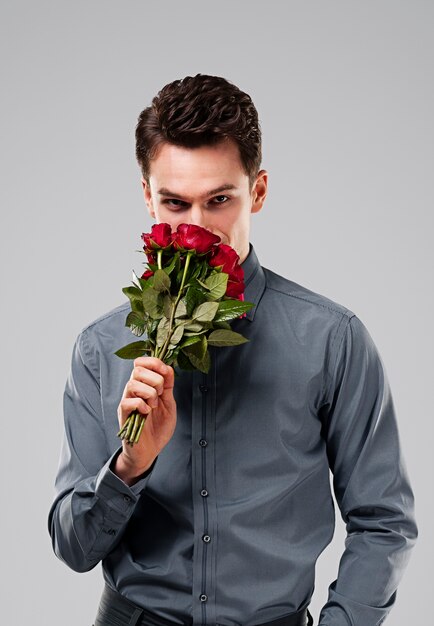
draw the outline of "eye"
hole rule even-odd
[[[174,207],[178,208],[180,210],[184,208],[187,203],[183,201],[176,199],[165,199],[164,201],[163,199],[163,204]],[[222,204],[230,200],[229,196],[223,195],[219,195],[214,197],[211,201],[212,202],[217,205]],[[219,201],[222,199],[224,201]]]
[[[219,196],[215,196],[214,200],[216,200],[218,198],[227,198],[227,200],[231,199],[227,196],[225,195],[217,195]],[[218,202],[215,204],[222,204],[225,202]]]
[[[168,199],[163,201],[163,204],[172,205],[179,208],[182,208],[182,205],[186,204],[182,201],[175,199]],[[176,204],[177,203],[179,204]]]

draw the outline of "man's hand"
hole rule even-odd
[[[132,410],[137,410],[147,417],[138,442],[132,446],[123,441],[123,451],[117,458],[114,468],[114,472],[129,485],[133,484],[152,464],[159,453],[170,440],[175,430],[177,415],[176,402],[173,395],[174,379],[174,370],[157,357],[144,356],[136,358],[131,376],[124,389],[123,395],[118,408],[118,421],[121,429]]]

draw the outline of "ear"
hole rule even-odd
[[[262,207],[265,200],[267,194],[268,176],[268,172],[265,170],[260,170],[257,177],[252,190],[252,200],[251,213],[255,213],[260,211]]]
[[[155,219],[155,212],[153,206],[151,191],[149,186],[145,179],[142,176],[141,181],[142,187],[145,201],[148,211],[151,216],[151,217]]]

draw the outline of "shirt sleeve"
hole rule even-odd
[[[320,613],[319,626],[377,626],[383,622],[396,600],[397,589],[418,534],[414,513],[414,498],[401,449],[393,400],[384,365],[378,351],[367,329],[357,316],[353,315],[348,321],[342,335],[333,367],[328,401],[323,408],[323,426],[330,469],[333,474],[333,487],[342,518],[346,525],[345,549],[340,560],[337,578],[329,585],[328,598]]]
[[[64,429],[53,502],[48,515],[48,527],[55,555],[76,572],[89,571],[113,549],[120,540],[158,458],[134,485],[129,486],[112,471],[116,458],[122,450],[122,444],[115,452],[109,453],[104,430],[101,397],[101,387],[96,360],[93,356],[85,329],[78,336],[73,347],[70,372],[66,382],[63,398],[64,418]]]

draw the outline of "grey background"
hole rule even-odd
[[[51,501],[62,432],[62,397],[74,340],[83,325],[126,300],[120,290],[142,266],[140,234],[153,224],[145,208],[134,153],[134,127],[139,113],[166,82],[199,72],[224,76],[251,95],[258,109],[263,133],[263,167],[269,171],[269,193],[261,213],[252,216],[251,238],[262,265],[350,307],[368,327],[385,362],[398,415],[403,450],[416,495],[420,537],[398,592],[398,599],[387,622],[391,626],[429,623],[431,610],[432,576],[432,398],[433,222],[433,3],[428,1],[227,2],[180,2],[17,0],[1,3],[2,91],[1,105],[2,309],[2,408],[3,426],[1,462],[2,500],[2,623],[75,626],[92,624],[102,587],[101,565],[85,575],[70,571],[52,552],[46,520]],[[343,549],[345,528],[338,514],[334,540],[318,560],[316,589],[311,608],[316,621]]]

